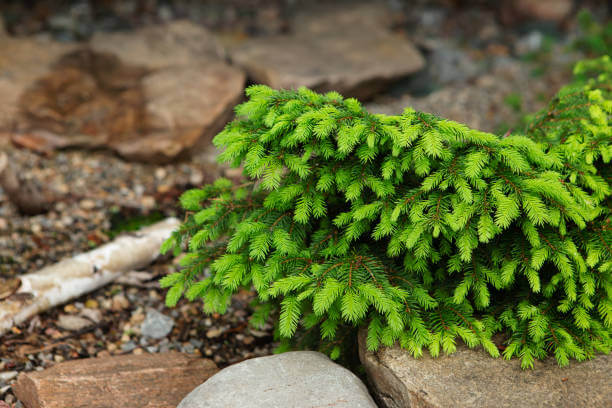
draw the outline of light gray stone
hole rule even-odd
[[[141,335],[157,339],[165,338],[171,331],[174,325],[174,320],[170,317],[163,314],[153,309],[149,309],[141,326]]]
[[[349,8],[328,6],[322,9],[307,10],[297,14],[292,24],[294,31],[289,35],[280,35],[249,39],[230,48],[230,55],[233,61],[244,68],[255,82],[266,84],[272,87],[289,89],[305,86],[318,91],[336,90],[346,96],[368,98],[384,89],[392,82],[420,70],[424,65],[424,58],[407,38],[389,31],[390,19],[383,4],[360,4]]]
[[[18,373],[17,371],[6,371],[4,372],[0,372],[0,382],[5,383],[7,383],[13,379],[17,377]]]
[[[90,320],[86,318],[78,316],[73,315],[61,314],[58,319],[57,326],[65,330],[76,331],[92,326],[94,323]]]
[[[432,358],[427,354],[417,360],[406,351],[398,347],[382,349],[375,353],[366,350],[366,331],[362,330],[359,335],[359,355],[379,403],[385,408],[456,408],[469,407],[522,408],[541,407],[571,408],[582,407],[612,407],[612,389],[610,379],[612,368],[612,355],[603,355],[586,362],[571,362],[569,367],[559,368],[554,359],[536,363],[534,370],[521,370],[519,360],[494,359],[480,349],[469,349],[465,346],[459,346],[454,354]]]
[[[269,408],[309,408],[316,407],[355,408],[376,407],[365,386],[354,374],[333,362],[323,354],[317,352],[301,351],[251,359],[225,368],[193,391],[179,404],[178,408],[223,408],[227,407],[254,408],[264,407]]]
[[[450,45],[442,44],[433,50],[429,58],[428,69],[431,75],[431,79],[440,85],[445,85],[458,82],[464,82],[476,77],[481,71],[475,61],[464,51]]]

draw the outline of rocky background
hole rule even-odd
[[[410,106],[500,134],[520,130],[527,114],[538,110],[568,79],[574,62],[594,52],[582,41],[590,32],[578,24],[577,14],[584,7],[603,22],[608,16],[607,2],[559,0],[507,0],[498,2],[457,0],[422,1],[392,0],[375,2],[282,0],[215,0],[39,1],[0,0],[0,146],[21,184],[40,205],[30,208],[0,187],[0,300],[12,294],[15,277],[103,244],[120,233],[178,213],[177,198],[183,191],[222,176],[240,180],[241,172],[218,165],[209,140],[232,118],[232,107],[243,98],[243,88],[253,82],[288,88],[304,85],[320,91],[334,90],[362,99],[371,111],[395,114]],[[21,407],[10,387],[20,372],[41,370],[66,360],[125,354],[148,354],[174,350],[211,359],[220,367],[273,352],[272,326],[260,331],[248,327],[250,292],[236,297],[226,315],[202,316],[199,305],[183,303],[171,310],[165,308],[157,279],[176,268],[173,259],[163,258],[146,270],[132,272],[119,282],[35,318],[0,338],[0,406]]]

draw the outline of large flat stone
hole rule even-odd
[[[218,43],[214,35],[203,27],[185,20],[179,20],[167,24],[148,26],[135,31],[113,32],[96,32],[89,41],[89,46],[94,52],[103,53],[109,53],[117,56],[126,64],[146,67],[152,70],[156,70],[178,66],[190,65],[197,61],[204,62],[221,59],[224,55],[223,47]]]
[[[41,43],[33,40],[22,41],[0,38],[0,94],[0,132],[16,126],[13,142],[41,151],[69,147],[108,148],[129,159],[159,163],[168,162],[207,146],[212,138],[231,117],[233,106],[242,98],[245,75],[242,71],[225,63],[222,58],[223,52],[213,35],[204,28],[186,21],[177,21],[167,24],[148,27],[130,32],[98,33],[89,43],[69,47],[52,42]],[[4,43],[8,44],[8,51],[15,49],[14,55],[4,55]]]
[[[74,360],[58,364],[48,369],[38,372],[22,373],[13,387],[14,392],[27,408],[98,408],[119,407],[142,408],[174,408],[189,391],[218,371],[216,365],[210,360],[189,357],[183,354],[173,352],[161,354],[129,355],[104,358]]]
[[[406,351],[397,347],[382,349],[375,353],[367,351],[365,344],[366,331],[362,330],[359,336],[359,349],[361,362],[365,366],[369,380],[382,407],[389,408],[432,408],[493,407],[497,408],[534,407],[612,407],[612,389],[610,379],[612,368],[612,355],[600,356],[593,360],[580,363],[572,362],[569,367],[559,368],[554,359],[536,363],[535,370],[521,370],[519,360],[493,359],[482,350],[459,346],[456,353],[433,358],[428,355],[415,359]]]
[[[424,59],[408,39],[391,32],[384,5],[379,3],[350,6],[319,8],[298,13],[291,24],[294,30],[291,34],[249,39],[231,48],[230,53],[232,60],[246,69],[251,78],[256,82],[266,84],[275,88],[294,88],[305,86],[320,91],[336,90],[346,96],[368,98],[382,90],[394,81],[420,70],[424,65]]]
[[[191,65],[173,67],[151,73],[144,78],[142,84],[145,102],[144,109],[144,132],[135,137],[127,137],[113,143],[113,147],[124,157],[145,161],[166,162],[185,153],[208,145],[214,135],[231,119],[234,105],[242,99],[245,76],[243,72],[220,61],[212,60],[206,63],[195,63]]]
[[[278,355],[251,359],[228,367],[219,372],[193,391],[179,404],[178,408],[224,408],[228,407],[255,408],[265,407],[274,408],[310,408],[314,407],[357,408],[375,408],[376,406],[363,383],[351,372],[333,362],[323,354],[315,352],[290,352]]]

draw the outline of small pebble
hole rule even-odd
[[[156,339],[160,339],[166,337],[171,331],[174,325],[174,320],[170,317],[163,314],[153,309],[149,309],[145,318],[141,326],[141,332],[143,336],[147,336]]]
[[[18,372],[16,371],[7,371],[5,372],[0,372],[0,381],[4,382],[6,383],[15,378],[18,376]]]
[[[112,297],[112,310],[117,311],[124,310],[122,309],[127,309],[130,305],[130,303],[126,297],[122,294],[118,294]]]
[[[64,307],[64,311],[67,313],[73,314],[78,313],[78,310],[75,305],[71,304],[69,304]]]
[[[80,205],[81,208],[86,210],[90,210],[94,208],[95,208],[96,205],[94,201],[89,199],[83,199],[85,200],[81,200]]]
[[[155,198],[147,195],[148,196],[143,196],[141,199],[141,203],[143,207],[147,208],[151,208],[155,207],[156,203]]]
[[[73,315],[62,314],[58,317],[57,326],[65,330],[73,331],[77,331],[93,325],[92,321],[86,318]]]
[[[92,309],[98,309],[99,307],[99,303],[94,299],[88,299],[85,303],[85,307]]]
[[[123,344],[122,343],[121,350],[125,352],[129,352],[135,350],[137,347],[136,343],[135,343],[132,341],[128,341],[127,343]]]
[[[204,342],[198,339],[190,339],[190,343],[195,347],[198,348],[202,347],[203,343]]]
[[[102,320],[102,312],[98,309],[89,308],[85,308],[80,312],[80,316],[82,316],[89,319],[95,323],[100,323]]]
[[[155,179],[156,177],[159,181],[160,180],[165,178],[167,174],[166,170],[162,167],[158,167],[155,171]]]
[[[219,328],[210,328],[206,333],[206,337],[210,339],[218,337],[223,334],[223,330]]]

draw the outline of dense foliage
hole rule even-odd
[[[471,347],[480,345],[493,356],[520,357],[523,367],[533,367],[534,360],[553,354],[560,365],[610,352],[612,320],[611,184],[610,79],[612,65],[608,57],[578,64],[575,82],[564,88],[528,128],[528,134],[500,138],[433,115],[408,109],[400,116],[371,115],[354,99],[345,99],[333,92],[321,95],[306,89],[277,91],[264,86],[253,86],[247,89],[248,101],[236,107],[237,118],[213,139],[216,146],[225,149],[218,159],[242,167],[250,182],[238,186],[225,179],[184,193],[180,202],[188,214],[184,223],[163,248],[184,253],[181,270],[164,278],[168,304],[174,305],[183,293],[191,300],[203,299],[205,312],[224,312],[231,295],[241,288],[255,288],[259,305],[252,322],[262,325],[271,313],[278,317],[277,333],[283,338],[316,333],[321,347],[335,357],[340,353],[340,339],[347,328],[367,325],[367,345],[370,350],[397,342],[417,357],[427,348],[432,355],[453,352],[459,339]],[[505,333],[505,344],[496,346],[490,337],[497,332]]]

